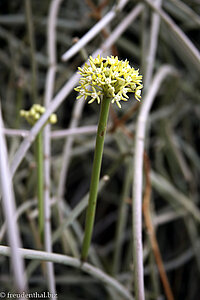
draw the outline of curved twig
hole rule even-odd
[[[136,300],[144,300],[144,292],[143,269],[143,260],[142,237],[142,199],[143,163],[144,142],[145,136],[146,125],[149,112],[158,90],[162,82],[166,77],[167,75],[175,73],[175,69],[170,66],[165,65],[161,67],[155,76],[148,93],[142,103],[140,111],[138,116],[136,129],[135,146],[134,161],[133,170],[134,174],[133,179],[133,191],[132,208],[133,240],[134,271],[136,294]]]
[[[114,288],[120,295],[122,295],[123,299],[131,300],[135,300],[134,299],[127,289],[123,286],[116,280],[99,269],[87,263],[81,263],[79,259],[73,258],[69,256],[58,254],[28,249],[18,248],[19,252],[22,257],[26,259],[31,259],[43,261],[48,261],[65,265],[73,267],[80,269],[85,272]],[[0,254],[5,256],[9,256],[11,255],[10,251],[10,247],[2,246],[0,246]]]

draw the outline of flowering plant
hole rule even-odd
[[[78,68],[81,76],[80,81],[79,79],[80,85],[74,89],[80,93],[77,99],[84,97],[86,100],[89,96],[90,98],[88,103],[93,103],[96,99],[98,104],[101,104],[101,108],[100,113],[96,138],[96,142],[91,179],[87,211],[86,215],[85,230],[81,256],[82,262],[87,259],[89,248],[91,241],[94,223],[99,181],[103,151],[104,141],[109,113],[109,109],[110,103],[116,103],[121,108],[120,100],[127,101],[129,97],[127,93],[133,92],[136,98],[139,102],[141,98],[142,80],[142,75],[139,75],[139,71],[130,66],[127,60],[123,61],[113,56],[105,58],[99,56],[96,59],[90,56],[89,60],[90,66],[86,63],[82,68]]]
[[[90,66],[86,62],[83,68],[79,67],[79,74],[81,74],[80,83],[80,86],[74,89],[81,94],[76,98],[78,99],[84,96],[86,100],[88,96],[91,98],[88,103],[93,103],[96,99],[99,105],[103,96],[111,99],[111,103],[115,103],[121,108],[120,100],[127,101],[129,97],[127,94],[131,92],[135,94],[135,97],[139,102],[141,97],[142,81],[142,75],[139,75],[139,70],[136,70],[132,67],[130,65],[128,61],[119,60],[117,56],[115,57],[113,56],[105,58],[99,56],[94,59],[91,55],[89,59]],[[89,86],[91,86],[92,90],[89,90]]]

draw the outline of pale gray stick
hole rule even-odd
[[[132,213],[133,235],[133,248],[134,268],[134,272],[136,296],[136,300],[145,300],[144,291],[143,266],[143,258],[142,235],[142,192],[143,170],[143,159],[144,147],[145,133],[147,120],[151,106],[154,100],[160,86],[163,81],[167,75],[175,73],[175,71],[172,67],[168,66],[162,66],[159,70],[155,76],[148,93],[144,99],[141,103],[141,106],[137,121],[135,139],[135,150],[133,162],[133,180]]]
[[[168,271],[175,270],[173,269],[179,268],[193,258],[194,254],[193,255],[193,250],[194,249],[190,248],[184,252],[174,259],[164,263],[165,270]],[[86,283],[90,283],[97,282],[97,279],[88,277],[82,275],[78,276],[77,274],[75,275],[65,275],[57,276],[56,279],[57,282],[63,284],[67,283],[70,284],[77,284],[77,282]],[[117,276],[118,281],[120,282],[124,282],[126,285],[125,281],[130,280],[131,276],[131,272],[125,272],[127,273],[122,273]],[[31,277],[30,282],[33,283],[37,283],[42,281],[44,279],[40,276],[36,276],[38,277]],[[144,275],[149,275],[150,271],[150,267],[145,267],[144,271]],[[158,272],[157,266],[155,264],[155,271]],[[5,281],[7,280],[6,276],[4,280]]]
[[[65,143],[64,150],[63,149],[62,165],[60,174],[59,179],[58,187],[58,191],[57,196],[58,194],[58,199],[62,199],[64,194],[65,184],[69,166],[69,164],[71,156],[71,151],[74,140],[74,136],[70,136]],[[72,117],[69,128],[72,129],[77,128],[79,120],[81,116],[83,108],[85,104],[85,102],[82,98],[82,101],[79,101],[74,104],[74,108],[73,110]]]
[[[139,4],[135,6],[128,15],[124,17],[124,18],[120,23],[113,31],[110,35],[108,39],[104,42],[103,46],[101,47],[103,51],[110,48],[117,40],[123,33],[131,24],[139,15],[142,11],[144,7],[142,4]]]
[[[151,27],[149,44],[149,49],[148,54],[146,60],[147,64],[146,71],[144,79],[144,85],[145,89],[147,89],[150,83],[152,77],[154,66],[154,64],[156,53],[158,41],[158,36],[160,25],[160,16],[156,13],[154,12],[152,15],[152,23]],[[162,0],[156,0],[155,3],[156,6],[159,7],[161,6]]]
[[[56,69],[56,24],[59,8],[63,0],[52,0],[51,3],[49,13],[47,29],[47,48],[48,54],[49,66],[46,79],[44,104],[46,108],[50,105],[53,95],[55,81]],[[50,187],[51,183],[50,176],[50,162],[51,150],[50,139],[51,141],[50,132],[50,124],[47,124],[44,130],[44,185],[45,183],[44,192],[44,206],[45,228],[44,236],[45,248],[46,252],[52,252],[51,229],[51,217],[50,194]],[[48,261],[47,266],[47,272],[48,286],[51,294],[56,294],[56,289],[54,273],[54,267],[52,263]]]
[[[13,136],[11,137],[16,136],[18,136],[23,137],[23,138],[28,136],[29,132],[28,130],[11,129],[9,128],[3,128],[2,131],[3,129],[3,134],[7,136]]]
[[[71,57],[77,53],[90,41],[104,28],[111,22],[120,10],[122,10],[125,5],[128,1],[129,0],[124,0],[126,1],[121,1],[118,6],[114,6],[100,21],[96,23],[96,25],[91,28],[80,40],[67,51],[62,55],[62,60],[65,61],[69,60]]]
[[[5,217],[7,224],[7,230],[8,238],[11,249],[11,258],[14,276],[15,285],[17,292],[22,292],[27,289],[27,281],[25,275],[24,264],[23,260],[19,251],[19,247],[21,246],[20,236],[19,231],[16,220],[13,216],[14,216],[16,209],[14,196],[11,177],[10,172],[8,165],[8,156],[7,152],[6,143],[2,130],[3,126],[3,122],[1,112],[1,105],[0,108],[0,183],[2,195],[2,199],[3,209]]]
[[[80,127],[72,128],[61,130],[55,130],[50,133],[52,139],[59,139],[64,138],[69,136],[84,135],[96,133],[97,129],[97,126],[95,125],[92,125],[88,126],[84,126]],[[13,137],[15,136],[26,137],[29,135],[29,131],[27,130],[22,130],[16,129],[18,130],[7,128],[3,128],[3,131],[4,135]]]
[[[20,248],[18,252],[22,255],[21,256],[27,259],[45,261],[49,261],[69,266],[74,267],[83,271],[98,279],[102,282],[114,288],[123,298],[123,299],[132,300],[134,299],[127,289],[116,280],[99,269],[87,263],[83,263],[78,259],[70,257],[70,256],[40,251],[29,249],[24,249]],[[10,248],[5,246],[0,246],[0,254],[6,256],[10,256]]]
[[[54,139],[58,139],[67,137],[71,136],[82,135],[92,134],[97,132],[97,125],[92,125],[88,126],[85,126],[73,128],[71,128],[64,130],[56,130],[51,132],[51,138]]]

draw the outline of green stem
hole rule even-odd
[[[94,222],[96,206],[97,198],[98,187],[100,174],[102,158],[104,142],[104,139],[106,131],[108,115],[109,113],[110,99],[104,97],[102,100],[101,104],[101,108],[98,126],[97,134],[96,139],[96,143],[94,156],[92,173],[90,187],[88,206],[86,215],[85,232],[82,249],[81,259],[84,261],[87,259],[89,248],[91,241],[92,234]]]
[[[38,134],[35,141],[36,147],[36,152],[37,172],[37,191],[38,201],[39,221],[39,230],[41,241],[42,242],[43,241],[44,225],[44,209],[43,190],[44,185],[43,176],[43,148],[42,129]]]

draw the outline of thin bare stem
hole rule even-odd
[[[97,125],[93,125],[89,126],[85,126],[73,128],[71,128],[63,130],[52,131],[51,134],[51,138],[54,139],[67,138],[65,137],[80,135],[80,136],[93,134],[97,132]]]
[[[23,137],[23,138],[28,136],[29,132],[28,130],[11,129],[9,128],[4,128],[2,129],[4,134],[4,135],[14,137],[14,136],[18,136]]]
[[[21,246],[20,236],[18,226],[15,218],[13,218],[14,214],[15,214],[16,208],[11,178],[10,171],[8,167],[8,156],[7,151],[6,144],[2,130],[3,126],[3,122],[1,114],[1,109],[0,111],[0,169],[0,184],[2,193],[2,197],[3,209],[5,217],[7,224],[7,230],[8,238],[11,249],[11,258],[13,269],[15,285],[17,291],[22,292],[27,289],[27,282],[24,271],[24,263],[21,255],[19,251],[19,247]]]
[[[97,130],[97,126],[95,125],[91,125],[89,126],[84,126],[75,128],[71,128],[62,130],[55,130],[51,132],[50,133],[51,138],[54,139],[61,139],[66,137],[80,135],[80,136],[90,134],[96,133]],[[13,129],[7,128],[3,128],[3,131],[4,135],[12,137],[16,136],[23,137],[23,138],[28,136],[30,131],[26,130]]]
[[[110,48],[115,42],[131,24],[135,19],[139,16],[143,9],[143,5],[141,4],[139,4],[135,6],[130,12],[119,24],[113,31],[110,35],[110,36],[104,43],[102,47],[102,50],[105,51],[105,50]]]
[[[58,13],[62,0],[52,0],[50,7],[49,14],[48,22],[47,43],[48,58],[49,62],[49,66],[46,79],[45,91],[44,104],[46,108],[49,106],[53,96],[54,87],[56,71],[56,22]],[[44,130],[44,171],[45,169],[44,178],[45,183],[44,198],[44,204],[45,226],[45,233],[44,237],[45,245],[45,250],[48,252],[52,252],[51,231],[51,222],[50,224],[51,217],[50,194],[50,187],[51,183],[50,176],[50,163],[51,149],[50,138],[51,140],[50,131],[50,124],[47,124]],[[54,294],[56,293],[56,290],[54,274],[54,269],[53,264],[49,262],[47,265],[47,272],[48,286],[51,293]]]
[[[149,92],[144,99],[141,104],[141,108],[138,116],[136,129],[135,146],[134,161],[133,170],[134,174],[133,179],[133,193],[132,206],[133,214],[132,212],[133,235],[133,247],[134,269],[135,286],[136,294],[136,300],[144,300],[144,291],[143,268],[143,260],[142,237],[142,191],[143,171],[143,159],[144,145],[145,133],[147,120],[151,106],[159,88],[162,82],[167,75],[175,73],[175,71],[172,67],[168,66],[164,66],[159,69],[156,75],[149,90]]]
[[[71,150],[73,145],[74,139],[74,137],[73,136],[69,136],[66,142],[64,147],[62,161],[62,165],[59,179],[58,188],[58,199],[62,199],[64,194],[65,185],[68,171],[70,159],[71,157]],[[85,102],[83,101],[77,101],[74,106],[73,112],[72,113],[72,117],[69,128],[71,128],[68,130],[76,130],[76,128],[77,126],[83,110]]]
[[[150,83],[152,76],[154,67],[154,63],[156,54],[158,40],[158,36],[160,24],[160,17],[157,13],[153,13],[152,16],[152,23],[151,27],[150,36],[149,42],[150,42],[148,54],[146,59],[147,61],[146,73],[145,74],[144,83],[145,89],[147,89]],[[156,0],[155,3],[157,7],[160,7],[161,6],[162,0]]]

